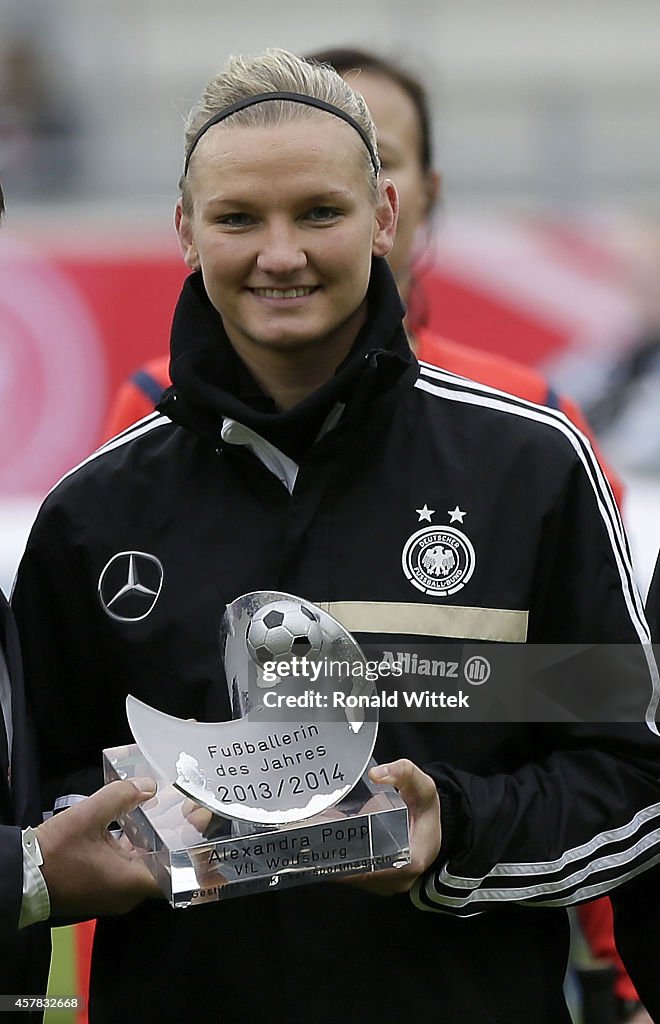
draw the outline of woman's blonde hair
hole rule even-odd
[[[269,49],[255,57],[231,56],[222,71],[209,81],[198,103],[193,107],[185,123],[184,147],[187,164],[200,131],[208,121],[227,107],[253,96],[274,92],[289,92],[311,97],[339,109],[359,125],[369,141],[373,154],[377,153],[376,131],[371,115],[362,96],[351,88],[341,76],[329,66],[300,58],[282,49]],[[318,116],[318,110],[303,103],[290,100],[272,100],[254,104],[228,115],[227,124],[251,127],[273,127],[284,123]],[[375,198],[377,194],[377,180],[371,154],[365,144],[365,171],[369,176]],[[190,208],[190,198],[185,171],[179,182],[185,211]]]

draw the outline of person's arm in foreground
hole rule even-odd
[[[92,916],[126,912],[145,899],[162,895],[140,852],[125,845],[110,834],[108,825],[154,794],[156,786],[151,778],[111,783],[87,798],[48,819],[35,829],[27,831],[22,844],[27,858],[26,877],[33,873],[35,864],[39,866],[47,890],[37,888],[27,892],[24,899],[20,922],[21,928],[51,915],[62,917]]]

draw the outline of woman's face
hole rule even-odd
[[[199,143],[189,169],[190,213],[177,208],[177,229],[188,266],[201,268],[207,292],[222,319],[231,343],[248,364],[264,348],[294,357],[298,351],[322,344],[340,359],[348,352],[363,321],[372,255],[387,256],[392,246],[396,221],[396,193],[390,184],[380,183],[378,203],[373,199],[362,140],[351,127],[330,114],[322,113],[311,118],[272,127],[213,126]]]
[[[405,297],[408,291],[410,267],[413,258],[415,234],[427,218],[439,191],[439,175],[434,171],[424,171],[421,160],[421,128],[417,111],[411,99],[401,87],[389,78],[376,72],[363,70],[358,73],[348,73],[343,76],[353,88],[362,94],[372,115],[377,130],[379,155],[382,163],[382,175],[394,181],[399,197],[399,215],[396,240],[388,261],[395,275],[400,290]]]

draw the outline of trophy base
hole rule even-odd
[[[183,908],[236,896],[281,889],[327,879],[335,875],[346,875],[402,867],[410,861],[407,807],[393,787],[373,786],[366,774],[339,804],[306,821],[278,827],[251,824],[223,818],[197,806],[154,770],[136,744],[104,750],[103,758],[105,782],[151,775],[158,783],[157,795],[122,818],[120,824],[135,847],[147,852],[146,862],[172,907]]]

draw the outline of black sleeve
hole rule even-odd
[[[641,875],[612,893],[616,944],[627,970],[639,992],[640,997],[654,1020],[660,1020],[660,974],[658,967],[660,960],[660,862],[652,870]],[[656,564],[647,599],[647,615],[654,644],[660,643],[660,556]]]
[[[5,938],[15,933],[18,928],[22,899],[23,871],[23,862],[21,832],[21,828],[10,826],[0,826],[0,937]]]

